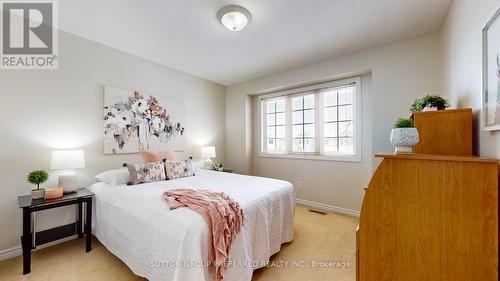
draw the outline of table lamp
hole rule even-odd
[[[215,147],[213,146],[205,146],[201,148],[201,158],[206,158],[205,163],[204,162],[205,169],[213,169],[213,163],[211,159],[209,158],[213,158],[216,157]]]
[[[84,154],[83,150],[56,150],[52,152],[51,163],[50,168],[54,170],[63,170],[62,174],[58,177],[58,186],[63,188],[64,193],[68,193],[75,192],[78,186],[77,181],[77,175],[71,169],[85,168],[85,161]]]

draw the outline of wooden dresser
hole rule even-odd
[[[423,112],[417,112],[412,114],[412,118],[419,133],[420,142],[415,147],[415,153],[424,154],[467,156],[472,156],[472,109],[467,108],[463,109],[458,109]]]
[[[471,157],[426,155],[422,154],[408,155],[378,154],[383,160],[369,183],[363,202],[357,234],[357,281],[431,281],[440,280],[447,281],[498,280],[498,161]]]

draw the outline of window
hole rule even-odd
[[[360,161],[360,120],[361,112],[360,108],[361,94],[360,77],[320,84],[266,95],[260,97],[261,135],[261,156],[323,159]]]
[[[314,120],[315,110],[315,95],[310,94],[308,95],[303,95],[291,98],[292,110],[292,151],[297,152],[315,152],[315,124]]]
[[[325,153],[354,153],[354,144],[353,140],[354,136],[353,127],[353,91],[356,86],[341,87],[343,88],[329,90],[324,92],[324,137],[323,144]]]
[[[285,145],[286,141],[285,126],[285,98],[279,98],[266,101],[266,140],[266,152],[286,152]]]

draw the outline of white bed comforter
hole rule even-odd
[[[293,241],[293,225],[295,198],[293,187],[289,182],[266,178],[199,170],[195,176],[166,181],[130,186],[110,186],[105,183],[96,183],[89,188],[95,193],[94,231],[96,236],[105,247],[129,266],[134,273],[153,281],[212,281],[213,276],[205,265],[208,255],[208,228],[202,216],[188,208],[170,210],[167,204],[160,198],[165,190],[180,188],[205,189],[224,192],[238,202],[243,209],[245,217],[244,226],[232,246],[230,257],[231,263],[225,274],[224,281],[250,281],[254,269],[264,266],[271,256],[279,251],[282,243]]]

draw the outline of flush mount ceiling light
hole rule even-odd
[[[226,28],[231,31],[240,31],[246,27],[250,22],[251,16],[248,10],[243,7],[236,5],[230,5],[222,8],[218,13],[218,17],[222,25]]]

